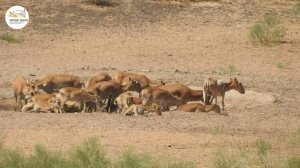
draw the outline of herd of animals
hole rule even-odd
[[[203,86],[203,90],[194,90],[182,84],[167,84],[162,81],[153,81],[144,75],[140,74],[125,72],[117,72],[111,76],[105,72],[101,72],[92,77],[85,83],[77,76],[66,74],[49,74],[39,79],[30,82],[23,77],[18,76],[12,80],[12,87],[14,92],[15,100],[14,110],[25,112],[54,112],[58,113],[71,112],[81,112],[104,111],[110,113],[114,111],[126,115],[146,115],[156,114],[160,115],[166,111],[170,111],[171,107],[177,107],[177,111],[188,112],[208,112],[213,111],[217,113],[221,113],[221,109],[217,102],[217,97],[222,96],[222,109],[224,112],[224,105],[225,92],[231,90],[235,90],[244,95],[245,90],[242,84],[235,78],[225,82],[220,81],[210,78],[204,81]]]

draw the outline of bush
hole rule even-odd
[[[197,168],[193,163],[175,162],[168,162],[163,160],[159,160],[149,155],[143,154],[138,154],[130,150],[125,151],[119,159],[115,160],[109,160],[105,152],[102,147],[97,141],[98,140],[92,138],[80,145],[76,146],[66,155],[62,153],[52,152],[48,151],[45,147],[41,145],[37,145],[33,154],[27,156],[22,152],[18,150],[7,149],[3,147],[0,150],[0,168]],[[0,148],[2,143],[0,142]]]
[[[50,152],[43,146],[41,145],[36,145],[34,153],[27,158],[26,165],[29,168],[63,168],[72,167],[71,164],[71,162],[68,162],[68,161],[62,154]]]
[[[259,44],[268,45],[280,42],[282,41],[285,35],[286,31],[286,29],[279,25],[280,23],[278,16],[273,12],[272,12],[265,14],[265,15],[263,19],[255,23],[250,29],[250,33],[249,37],[251,42],[254,44]]]
[[[296,0],[296,4],[294,6],[294,13],[295,15],[299,15],[300,13],[300,0]]]
[[[16,37],[13,35],[8,34],[4,34],[0,36],[0,39],[6,41],[10,43],[21,43],[25,40],[24,39],[20,37]]]
[[[129,151],[124,152],[122,156],[118,162],[116,163],[115,167],[118,168],[147,168],[156,167],[160,167],[158,162],[155,159],[148,155],[142,154],[138,155],[140,154],[133,153],[131,150],[127,150]]]
[[[288,166],[286,167],[291,168],[299,168],[300,166],[300,157],[294,157],[296,156],[293,157],[289,159],[288,158],[287,164]]]
[[[294,134],[290,140],[290,144],[295,145],[300,145],[300,128],[299,128],[296,133],[295,136]]]
[[[270,151],[272,147],[271,144],[261,139],[258,139],[256,142],[256,147],[259,155],[264,156],[266,156],[269,151]]]
[[[15,149],[16,150],[9,150],[1,149],[0,154],[0,167],[7,168],[24,168],[25,166],[26,160],[24,156],[20,151]]]
[[[215,155],[215,156],[213,160],[213,167],[216,168],[237,168],[242,167],[239,164],[239,158],[236,158],[238,157],[234,155],[230,152],[228,151],[224,152],[226,151],[218,151]]]
[[[92,138],[90,139],[89,139],[80,146],[75,147],[73,151],[71,153],[71,159],[73,160],[74,166],[75,167],[81,168],[82,167],[94,168],[101,167],[109,167],[111,163],[110,162],[106,156],[106,153],[102,147],[97,141],[96,139]]]

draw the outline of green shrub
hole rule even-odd
[[[161,167],[174,168],[197,168],[197,167],[194,163],[186,162],[188,163],[184,162],[170,162],[169,161],[168,166],[163,166]]]
[[[1,149],[0,158],[0,167],[7,168],[24,168],[25,166],[25,161],[26,161],[24,156],[23,153],[18,150],[11,150]]]
[[[274,12],[266,13],[263,19],[255,23],[250,29],[249,37],[251,42],[254,44],[258,44],[269,45],[280,42],[282,41],[285,35],[286,31],[286,30],[284,27],[280,26],[280,21],[278,17]]]
[[[105,167],[109,167],[111,164],[108,158],[106,157],[106,153],[102,147],[97,141],[96,139],[92,138],[90,139],[89,139],[80,146],[75,147],[71,153],[71,158],[74,164],[74,167],[79,167],[77,168],[85,167],[90,168]]]
[[[187,162],[183,162],[177,161],[178,162],[170,161],[169,162],[162,160],[158,160],[151,156],[146,154],[139,154],[130,150],[128,150],[123,153],[123,154],[119,159],[119,160],[115,162],[114,167],[115,168],[195,168],[197,167],[195,164]]]
[[[293,10],[295,15],[299,15],[300,13],[300,0],[296,0],[296,2],[294,6],[294,9]]]
[[[29,168],[64,168],[71,167],[71,163],[61,154],[57,153],[49,152],[44,146],[40,145],[36,145],[34,153],[27,158],[26,166]]]
[[[144,154],[137,154],[131,151],[132,150],[127,150],[127,151],[123,153],[122,157],[120,159],[116,164],[115,167],[118,168],[150,168],[161,167],[158,162],[158,161],[151,157],[151,156]]]
[[[290,168],[299,168],[300,166],[300,157],[297,157],[295,156],[293,157],[289,159],[288,159],[287,163],[287,167]]]
[[[232,152],[226,151],[218,151],[215,155],[214,159],[213,160],[213,168],[237,168],[241,167],[240,163],[239,162],[240,159],[236,156],[231,153]]]
[[[16,37],[13,35],[8,34],[4,34],[0,36],[0,39],[6,41],[10,43],[21,43],[25,40],[24,39],[20,37]]]
[[[296,133],[297,134],[293,135],[291,139],[290,138],[290,143],[293,145],[300,145],[300,128],[299,128]]]
[[[197,168],[193,163],[188,163],[176,161],[168,162],[164,160],[159,160],[149,155],[143,154],[138,154],[130,150],[125,151],[119,159],[113,160],[108,160],[106,153],[96,139],[88,139],[88,140],[82,144],[74,147],[71,151],[65,154],[61,153],[57,153],[49,151],[42,145],[37,145],[33,154],[27,156],[20,151],[16,150],[7,149],[4,147],[0,148],[0,168]]]
[[[259,139],[256,141],[256,145],[255,143],[257,150],[258,154],[262,156],[266,156],[268,152],[272,149],[272,147],[270,143],[265,141],[261,139]]]
[[[289,68],[291,64],[291,62],[281,62],[277,64],[277,67],[280,69],[289,69]]]

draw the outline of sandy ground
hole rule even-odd
[[[35,0],[26,2],[12,1],[0,1],[0,13],[2,17],[9,6],[19,4],[27,8],[30,14],[30,24],[21,31],[12,31],[1,20],[0,33],[9,33],[23,37],[25,41],[21,44],[11,44],[0,40],[0,111],[0,129],[5,136],[5,145],[16,146],[30,153],[36,143],[41,143],[52,149],[65,151],[72,145],[83,141],[88,137],[98,137],[111,155],[119,154],[128,147],[132,147],[138,151],[151,153],[158,156],[166,156],[195,162],[201,167],[209,167],[214,152],[225,147],[236,149],[241,147],[253,150],[255,142],[258,138],[264,138],[272,144],[274,152],[285,155],[293,151],[287,144],[290,138],[300,127],[299,121],[300,81],[300,19],[291,15],[292,1],[280,0],[269,2],[258,0],[249,2],[228,0],[220,3],[178,4],[144,0],[138,1],[123,1],[120,5],[113,7],[103,7],[94,5],[83,0],[69,1],[54,1],[46,0],[42,2]],[[237,77],[245,86],[247,94],[241,95],[234,91],[229,92],[226,98],[226,110],[230,116],[223,116],[215,114],[167,112],[161,116],[147,117],[127,117],[114,114],[99,113],[85,114],[43,114],[11,112],[12,94],[9,81],[18,74],[30,79],[36,79],[47,73],[57,72],[78,75],[84,80],[96,73],[103,71],[111,73],[124,70],[145,74],[152,79],[163,80],[169,83],[183,83],[189,86],[202,87],[203,80],[209,77],[227,80],[231,77]],[[249,28],[266,10],[275,9],[280,15],[287,30],[285,42],[273,47],[252,46],[247,37]],[[290,62],[287,68],[278,68],[277,64]]]

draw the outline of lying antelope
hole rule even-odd
[[[80,88],[69,87],[65,87],[65,88],[60,89],[58,94],[55,96],[60,99],[62,103],[62,107],[64,107],[65,103],[69,100],[73,101],[78,102],[82,105],[83,105],[83,108],[81,112],[87,112],[87,102],[88,102],[92,101],[96,103],[96,104],[101,102],[101,99],[97,96],[89,94],[88,92]]]
[[[38,94],[38,92],[33,84],[29,83],[28,79],[27,82],[23,77],[19,76],[18,76],[11,81],[14,94],[15,99],[15,103],[14,110],[15,112],[19,106],[20,111],[22,109],[23,103],[22,105],[22,100],[24,100],[26,105],[27,103],[27,101],[33,96],[37,94]]]
[[[206,102],[206,100],[210,94],[212,96],[210,100],[209,99],[210,104],[215,98],[215,104],[217,104],[217,96],[222,96],[222,109],[224,112],[224,103],[225,93],[228,91],[232,90],[232,89],[237,91],[242,94],[246,93],[244,87],[241,82],[239,82],[236,78],[232,79],[231,77],[229,82],[227,82],[217,81],[217,80],[210,78],[207,79],[209,80],[205,80],[203,85],[204,97],[204,102]]]
[[[217,113],[220,113],[220,107],[216,104],[206,105],[199,103],[188,103],[190,104],[185,104],[179,107],[178,108],[179,111],[186,112],[208,112],[213,111]]]
[[[62,88],[67,87],[69,87],[82,88],[84,85],[83,81],[82,83],[79,77],[71,75],[65,74],[49,74],[40,79],[35,82],[35,86],[39,89],[41,89],[47,93],[51,94]]]
[[[126,109],[126,111],[121,114],[128,115],[135,115],[133,116],[142,115],[150,116],[154,114],[152,113],[155,113],[159,115],[163,114],[161,112],[161,107],[158,103],[154,103],[149,106],[139,105],[134,104],[130,105],[128,109]]]
[[[40,94],[42,95],[37,95],[33,97],[31,102],[23,106],[22,110],[20,111],[25,112],[27,111],[32,112],[56,112],[60,113],[62,112],[62,108],[60,102],[55,96],[56,95],[48,94]]]

